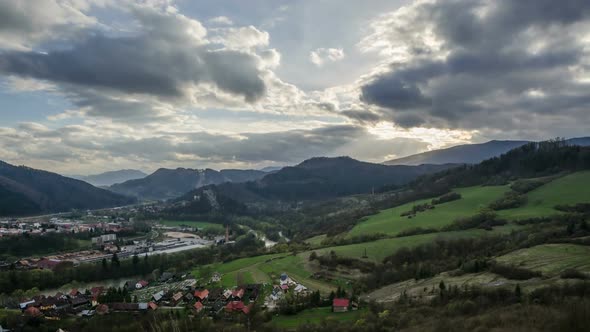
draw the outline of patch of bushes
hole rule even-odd
[[[514,191],[522,194],[527,193],[545,184],[548,181],[538,180],[517,180],[509,187]]]
[[[586,213],[584,214],[590,213],[590,203],[577,203],[579,204],[571,205],[556,205],[554,209],[565,212],[578,213]]]
[[[502,210],[516,208],[525,205],[527,201],[527,196],[513,191],[505,193],[503,197],[491,203],[489,207],[494,210]]]
[[[407,216],[410,217],[414,216],[419,212],[430,210],[435,208],[434,205],[427,203],[423,203],[425,204],[421,204],[413,206],[411,210],[403,212],[400,216],[403,217]]]
[[[396,236],[397,237],[404,237],[416,235],[425,234],[435,233],[439,231],[438,230],[431,228],[425,228],[417,227],[415,228],[407,229],[399,232]]]
[[[571,268],[565,270],[561,272],[560,277],[563,279],[579,279],[584,280],[588,279],[588,275],[578,270]]]
[[[443,228],[444,231],[454,231],[470,229],[475,228],[480,228],[490,230],[494,227],[504,225],[507,223],[506,221],[498,218],[496,213],[488,210],[484,210],[478,214],[470,217],[456,220],[451,224]]]
[[[446,194],[445,194],[438,198],[433,199],[431,202],[434,205],[436,205],[461,199],[462,198],[461,194],[454,192],[450,192]]]
[[[536,277],[540,277],[543,275],[537,271],[533,271],[525,268],[519,267],[512,265],[506,265],[498,263],[495,263],[490,266],[490,272],[497,274],[504,277],[508,279],[517,280],[526,280],[531,279]]]
[[[375,267],[375,263],[370,262],[348,257],[338,256],[332,251],[328,254],[314,257],[322,267],[335,268],[338,266],[343,266],[350,269],[357,269],[364,273],[371,272]]]

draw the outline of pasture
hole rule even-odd
[[[348,233],[348,237],[370,234],[383,233],[390,235],[395,235],[403,231],[418,227],[439,229],[450,224],[455,220],[459,218],[472,216],[495,200],[501,197],[505,192],[509,190],[508,186],[478,186],[454,189],[454,191],[462,195],[461,199],[437,205],[431,210],[419,212],[412,218],[399,216],[405,212],[411,210],[413,206],[426,203],[430,203],[432,199],[425,199],[412,202],[393,208],[384,210],[375,215],[369,217],[359,223]]]

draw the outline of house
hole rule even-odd
[[[221,280],[221,274],[217,272],[214,272],[211,278],[211,282],[216,283],[216,282],[220,282]]]
[[[95,310],[98,315],[103,315],[108,314],[109,310],[109,309],[108,305],[104,304],[99,304],[96,308]]]
[[[144,280],[141,280],[137,282],[135,286],[136,289],[140,289],[145,287],[149,284],[148,282]]]
[[[149,302],[148,305],[151,310],[156,310],[158,308],[157,304],[153,302]]]
[[[347,312],[349,309],[350,300],[343,298],[335,298],[334,297],[332,306],[333,312]]]
[[[81,292],[76,288],[75,288],[71,290],[69,294],[70,297],[75,297],[81,295]]]
[[[223,297],[226,299],[230,299],[233,293],[231,290],[227,289],[223,291]]]
[[[24,315],[30,317],[38,317],[43,316],[43,315],[39,309],[35,307],[31,306],[24,311]]]
[[[295,283],[286,273],[282,273],[279,280],[280,285],[295,285]]]
[[[196,302],[193,307],[196,309],[197,313],[201,312],[204,306],[203,305],[201,302]]]
[[[185,294],[184,299],[188,302],[192,302],[194,299],[194,295],[191,293],[189,292]]]
[[[194,296],[197,300],[202,302],[203,301],[207,299],[209,295],[209,290],[205,289],[203,290],[197,290],[194,292]]]
[[[125,282],[124,286],[128,291],[132,291],[136,289],[136,285],[137,283],[138,282],[131,280]]]
[[[298,294],[305,293],[307,291],[307,287],[306,287],[301,284],[297,284],[297,285],[294,290],[295,293]]]
[[[210,290],[209,289],[208,300],[214,302],[221,298],[223,294],[223,289],[221,288],[214,288]]]
[[[90,290],[91,295],[94,297],[96,297],[103,294],[104,290],[104,287],[102,286],[98,286],[96,287],[92,287]]]
[[[251,310],[251,305],[246,305],[241,301],[230,301],[225,307],[225,312],[228,313],[241,313],[248,314]]]
[[[73,298],[70,299],[70,303],[73,308],[78,308],[83,306],[89,304],[89,302],[88,298],[81,296]]]
[[[231,296],[233,300],[241,300],[243,297],[245,292],[243,288],[238,288],[231,291]]]
[[[28,301],[20,303],[19,306],[21,310],[25,310],[28,307],[34,305],[36,301],[33,299]]]
[[[140,302],[142,303],[138,303],[138,309],[141,310],[148,310],[149,306],[149,304],[145,302]]]
[[[156,302],[157,302],[161,301],[164,296],[164,291],[162,290],[152,295],[152,299]]]
[[[178,292],[176,293],[172,296],[172,300],[176,303],[177,303],[182,300],[183,296],[183,293],[182,292]]]
[[[90,317],[94,315],[95,314],[95,310],[83,310],[80,314],[80,316],[86,317]]]
[[[166,282],[173,278],[174,276],[174,274],[170,272],[164,272],[160,277],[159,281],[162,282]]]

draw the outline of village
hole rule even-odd
[[[138,313],[159,310],[188,310],[195,315],[226,320],[240,320],[248,316],[256,305],[270,312],[278,312],[286,297],[304,298],[313,294],[303,285],[297,282],[283,272],[274,284],[248,284],[227,288],[221,287],[220,282],[223,276],[217,272],[213,273],[209,279],[204,281],[198,280],[189,274],[180,275],[170,272],[164,272],[155,280],[128,280],[118,288],[94,287],[85,290],[76,288],[72,289],[68,292],[59,292],[51,296],[40,295],[6,306],[12,309],[20,309],[25,317],[58,321],[70,316],[87,317],[124,312],[133,312]],[[333,312],[345,312],[358,309],[358,304],[346,298],[332,298],[331,303]]]

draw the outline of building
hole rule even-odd
[[[332,306],[333,312],[347,312],[349,309],[350,302],[349,299],[339,298],[334,298],[333,300],[333,304]]]
[[[92,240],[92,244],[97,245],[102,245],[102,244],[116,241],[117,237],[116,234],[104,234],[97,237],[94,237],[90,240]]]
[[[209,295],[209,291],[206,289],[202,290],[196,290],[194,293],[194,297],[199,301],[203,301],[207,299]]]

